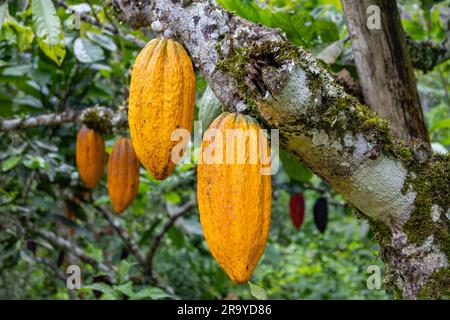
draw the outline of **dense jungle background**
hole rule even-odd
[[[2,127],[2,120],[73,111],[100,106],[116,111],[127,107],[131,68],[137,55],[146,42],[156,36],[149,29],[133,30],[121,22],[106,1],[0,0],[0,137],[0,299],[254,299],[266,294],[271,299],[392,299],[393,293],[382,284],[380,289],[368,289],[369,266],[383,267],[378,246],[366,222],[358,218],[342,197],[286,152],[281,151],[282,169],[273,178],[273,204],[270,237],[263,257],[257,267],[251,281],[255,286],[233,284],[210,254],[204,241],[195,204],[196,165],[179,165],[167,181],[156,181],[141,165],[139,192],[133,204],[118,216],[113,213],[104,178],[92,192],[82,185],[75,163],[75,143],[80,124],[77,117],[53,125],[25,127],[10,131]],[[326,62],[326,67],[336,74],[346,74],[358,92],[358,80],[340,0],[217,0],[223,7],[249,20],[282,30],[293,43],[306,49]],[[450,144],[450,61],[445,61],[429,70],[416,70],[419,94],[433,148],[436,152],[446,153]],[[448,37],[450,1],[413,0],[398,2],[403,26],[409,40],[434,46],[444,43]],[[290,196],[303,193],[306,205],[304,222],[298,231],[292,224],[289,211]],[[318,230],[313,220],[313,207],[318,198],[326,198],[328,207],[328,225],[323,233]],[[82,273],[82,290],[67,290],[67,266],[80,265]],[[103,135],[109,153],[119,135],[128,136],[127,128],[115,128]],[[197,80],[197,107],[201,102],[207,83],[198,73]]]

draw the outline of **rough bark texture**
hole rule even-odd
[[[392,125],[393,133],[400,138],[410,140],[416,138],[429,141],[428,133],[423,120],[423,115],[417,90],[413,65],[409,53],[396,2],[391,0],[341,0],[343,7],[352,45],[352,50],[366,103],[382,117],[389,120]],[[372,5],[376,5],[380,8],[381,28],[371,30],[366,25],[370,15],[366,10]]]
[[[279,129],[280,143],[347,198],[372,224],[382,247],[382,255],[387,267],[387,279],[402,298],[444,298],[450,285],[449,266],[449,222],[448,218],[450,186],[450,157],[431,155],[426,142],[404,145],[393,139],[387,122],[379,118],[354,98],[348,95],[316,61],[310,54],[286,41],[278,31],[250,23],[223,10],[210,1],[124,0],[112,0],[120,15],[136,27],[151,25],[155,31],[177,39],[185,45],[195,64],[203,74],[219,99],[231,110],[240,109],[252,114],[266,127]]]
[[[70,110],[60,113],[47,114],[22,118],[0,120],[0,131],[10,131],[41,126],[57,125],[69,122],[80,121],[91,127],[95,127],[98,131],[105,132],[109,132],[113,129],[118,129],[128,125],[127,120],[127,115],[126,110],[122,109],[115,113],[110,109],[105,107],[95,106],[80,111],[76,110]]]

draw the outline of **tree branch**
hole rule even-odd
[[[34,233],[44,239],[48,241],[53,245],[66,251],[72,254],[78,258],[82,261],[91,265],[98,271],[109,273],[113,271],[111,267],[96,260],[85,253],[83,249],[73,244],[69,241],[61,237],[60,237],[53,233],[45,230],[38,229],[34,230],[29,230],[30,233]]]
[[[139,247],[135,240],[132,238],[128,232],[112,214],[108,210],[101,206],[93,206],[106,218],[109,223],[119,235],[122,239],[125,244],[141,265],[145,267],[145,260],[143,256],[140,251]]]
[[[153,238],[148,250],[146,258],[145,266],[146,264],[145,272],[149,275],[153,275],[153,259],[156,252],[164,236],[178,219],[188,213],[190,209],[192,209],[195,205],[195,201],[189,201],[183,205],[172,212],[168,209],[170,217],[163,226],[159,233]]]
[[[17,130],[34,127],[41,126],[55,125],[68,122],[73,122],[77,120],[80,114],[79,112],[74,110],[70,110],[62,113],[58,113],[42,115],[23,118],[10,119],[0,120],[0,131],[8,131]]]
[[[8,119],[0,120],[0,131],[10,131],[41,126],[48,126],[57,125],[65,123],[81,121],[91,127],[96,128],[102,131],[109,131],[113,129],[117,129],[127,125],[127,115],[125,109],[121,109],[115,113],[111,109],[104,107],[97,106],[93,107],[87,108],[82,111],[70,110],[60,113],[55,113],[28,117],[24,118]]]
[[[51,260],[37,256],[34,257],[34,258],[36,262],[37,262],[43,265],[52,272],[58,277],[65,283],[67,279],[67,274],[66,274],[57,267]],[[76,293],[74,289],[67,289],[70,300],[79,300],[79,298]]]

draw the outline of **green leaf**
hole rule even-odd
[[[2,4],[0,4],[0,31],[2,27],[5,20],[6,14],[8,10],[7,9],[7,2],[6,2]]]
[[[92,290],[96,290],[101,292],[105,294],[108,294],[114,296],[114,292],[113,287],[112,287],[105,283],[99,282],[98,283],[94,283],[90,285],[84,286],[79,290],[82,292],[90,291]]]
[[[108,204],[110,203],[110,199],[108,195],[105,195],[101,196],[96,199],[95,200],[94,204],[97,206],[99,206],[103,205]]]
[[[164,193],[164,198],[165,200],[170,202],[174,204],[177,204],[181,202],[181,198],[179,194],[178,193],[174,191],[172,191]]]
[[[116,300],[119,298],[117,297],[113,294],[108,293],[104,293],[101,297],[100,300]]]
[[[86,34],[89,39],[93,42],[97,44],[105,49],[113,52],[117,50],[117,46],[112,38],[106,35],[92,32],[87,32]]]
[[[120,283],[126,282],[125,281],[128,275],[130,268],[136,263],[129,263],[128,261],[124,260],[122,260],[119,265],[117,273],[119,280]]]
[[[39,156],[35,156],[27,155],[26,159],[23,162],[23,163],[27,168],[34,169],[39,169],[39,168],[43,169],[47,169],[48,167],[48,163],[44,158]]]
[[[199,112],[198,114],[198,118],[202,123],[202,129],[203,133],[208,129],[210,125],[222,112],[223,108],[222,104],[219,100],[215,95],[211,88],[208,86],[202,96],[202,97],[198,103]]]
[[[50,0],[32,0],[33,23],[38,40],[39,46],[45,54],[57,64],[61,65],[66,53],[64,38],[64,34],[62,30],[60,21],[52,1]]]
[[[133,288],[133,283],[130,281],[125,284],[117,286],[113,286],[114,290],[130,297],[134,295]]]
[[[450,128],[450,118],[446,118],[441,120],[433,124],[432,128],[429,130],[432,132],[443,129]]]
[[[31,65],[25,64],[21,65],[13,66],[5,68],[4,67],[2,74],[5,76],[10,76],[19,77],[24,76],[30,73],[32,69]]]
[[[12,169],[13,168],[20,162],[21,158],[20,156],[15,156],[11,157],[2,162],[2,171],[5,172]]]
[[[139,300],[143,299],[148,298],[155,300],[167,298],[171,296],[166,293],[166,292],[159,288],[154,287],[150,287],[142,290],[135,294],[130,298],[133,300]]]
[[[251,295],[257,299],[260,300],[267,300],[267,295],[264,289],[263,288],[253,284],[249,281],[250,291]]]
[[[82,63],[92,63],[100,61],[105,59],[104,53],[103,49],[99,46],[93,43],[89,40],[84,38],[76,38],[74,45],[74,53],[77,59]]]
[[[184,237],[182,233],[175,227],[171,227],[168,232],[167,234],[171,241],[174,243],[175,247],[179,249],[183,247],[184,245]]]
[[[283,168],[286,173],[290,178],[290,179],[302,182],[306,182],[310,180],[313,175],[311,171],[307,168],[296,158],[292,154],[288,152],[283,149],[280,149],[280,158],[282,162]]]
[[[22,52],[30,46],[33,40],[34,36],[33,32],[31,28],[20,23],[10,15],[6,6],[4,11],[0,10],[0,18],[2,25],[0,28],[0,40],[5,40],[11,44],[16,44]]]

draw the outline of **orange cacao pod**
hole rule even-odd
[[[257,122],[248,116],[235,113],[224,113],[215,119],[204,135],[202,143],[202,152],[198,167],[197,194],[201,224],[208,247],[212,254],[234,283],[243,283],[249,280],[265,248],[269,231],[271,216],[271,175],[263,174],[263,168],[270,170],[270,151],[266,137]],[[230,129],[239,129],[242,134],[241,144],[232,142],[225,138]],[[261,160],[262,153],[269,154],[267,162]],[[205,158],[209,151],[214,156],[213,160]],[[214,132],[219,134],[212,138],[210,132],[213,136]],[[230,158],[224,159],[228,153]]]
[[[128,117],[131,139],[137,155],[142,164],[156,179],[163,180],[174,170],[175,164],[172,160],[172,150],[179,141],[172,141],[172,134],[177,129],[185,129],[191,132],[193,123],[195,96],[195,76],[192,64],[187,53],[181,44],[169,39],[152,39],[139,54],[135,62],[132,73],[130,88]]]
[[[98,182],[101,178],[103,174],[106,160],[105,144],[101,134],[83,125],[78,133],[76,143],[76,163],[79,171],[80,177],[88,188],[95,188]]]
[[[108,192],[111,199],[114,210],[118,213],[123,212],[132,202],[138,192],[139,184],[139,169],[140,163],[131,144],[130,139],[122,137],[118,139],[113,147],[108,163],[108,173],[107,182]]]

